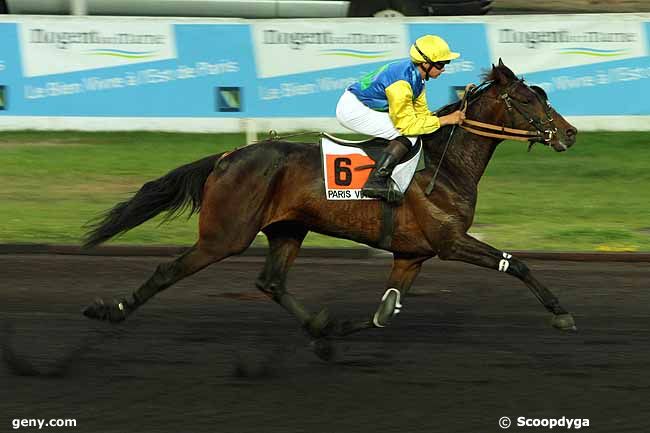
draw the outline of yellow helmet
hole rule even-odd
[[[451,52],[449,47],[445,40],[438,36],[432,35],[426,35],[417,39],[411,47],[409,52],[411,60],[415,63],[428,63],[444,61],[449,61],[460,57],[460,53]]]

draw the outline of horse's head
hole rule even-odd
[[[503,122],[510,128],[533,131],[538,135],[531,142],[539,142],[550,146],[555,150],[559,152],[566,150],[575,143],[577,129],[567,122],[551,105],[544,90],[537,86],[529,86],[522,80],[516,77],[514,73],[499,59],[498,65],[493,67],[487,78],[494,83],[490,90],[497,101],[496,104],[500,104],[503,111]]]

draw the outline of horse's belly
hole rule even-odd
[[[432,250],[410,211],[407,207],[399,207],[394,212],[392,222],[385,214],[382,203],[378,201],[326,201],[311,209],[307,208],[303,222],[312,231],[335,237],[343,238],[366,244],[373,247],[386,248],[382,243],[388,233],[391,238],[390,251],[403,253],[428,255],[432,254]]]

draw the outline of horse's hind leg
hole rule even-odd
[[[175,260],[158,265],[152,276],[133,293],[130,300],[124,299],[108,304],[99,299],[84,309],[83,314],[90,318],[109,321],[115,323],[123,321],[138,308],[157,293],[167,288],[180,280],[229,255],[216,254],[196,244]]]
[[[574,319],[560,304],[556,296],[542,284],[534,278],[526,264],[506,252],[500,251],[466,234],[445,244],[439,253],[439,257],[444,260],[457,260],[488,268],[496,269],[514,276],[524,282],[547,310],[554,314],[552,325],[560,330],[576,330]]]
[[[259,230],[263,216],[264,194],[255,194],[256,200],[244,201],[243,191],[251,195],[255,185],[238,189],[235,184],[242,185],[238,177],[217,177],[211,174],[204,187],[204,198],[199,216],[199,240],[191,249],[175,260],[159,265],[153,275],[133,293],[132,299],[119,301],[109,305],[99,300],[87,307],[83,312],[87,317],[114,322],[121,322],[154,295],[182,279],[195,273],[211,264],[243,251],[251,244]]]
[[[290,222],[281,222],[271,225],[263,230],[269,241],[269,250],[264,267],[256,281],[256,287],[263,292],[293,315],[310,335],[315,338],[319,337],[327,323],[327,314],[325,310],[314,316],[298,301],[294,297],[286,288],[286,279],[289,268],[296,258],[302,242],[308,231],[305,227],[298,223]]]

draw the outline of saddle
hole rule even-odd
[[[326,196],[328,200],[377,200],[362,196],[361,190],[369,176],[371,171],[389,140],[377,137],[361,141],[354,141],[342,139],[323,132],[320,141],[323,165],[323,170]],[[415,146],[411,147],[401,162],[394,169],[391,176],[394,185],[400,192],[405,193],[415,172],[424,169],[424,164],[421,141],[418,139]]]

